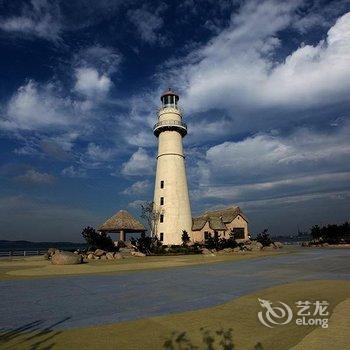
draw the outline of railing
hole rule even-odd
[[[158,115],[162,113],[170,112],[172,111],[181,114],[182,116],[184,112],[183,109],[178,106],[170,105],[166,105],[168,106],[163,106],[159,108],[158,109],[157,111]]]
[[[187,127],[186,123],[176,120],[163,120],[165,121],[161,121],[155,124],[153,128],[153,131],[156,136],[158,136],[161,131],[161,130],[168,129],[168,130],[175,129],[180,132],[183,136],[187,134]]]
[[[46,250],[15,250],[13,251],[0,251],[0,257],[13,257],[30,256],[34,256],[43,255],[48,251]]]

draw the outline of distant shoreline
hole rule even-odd
[[[21,240],[16,241],[4,240],[0,240],[0,252],[12,251],[35,250],[45,250],[51,247],[61,249],[72,250],[85,248],[87,243],[81,242],[62,242],[58,241],[54,242],[36,242]]]

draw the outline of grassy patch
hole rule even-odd
[[[49,277],[65,275],[95,274],[104,273],[121,273],[131,271],[137,271],[151,269],[188,266],[193,265],[231,261],[239,261],[239,260],[284,254],[297,251],[292,248],[280,249],[282,250],[270,251],[248,252],[241,254],[234,254],[210,256],[198,254],[198,255],[157,256],[151,256],[143,258],[135,257],[130,257],[120,260],[92,260],[87,263],[78,265],[60,265],[62,266],[53,265],[48,261],[44,260],[43,257],[35,257],[4,259],[0,260],[0,280],[8,279],[21,278]]]
[[[292,307],[297,300],[328,300],[330,304],[329,310],[332,314],[335,307],[350,296],[350,281],[313,281],[311,282],[299,282],[266,289],[231,301],[215,307],[194,311],[115,324],[93,327],[60,331],[29,331],[32,326],[3,334],[2,347],[8,349],[100,349],[162,349],[164,342],[170,338],[173,332],[186,332],[186,336],[192,344],[202,349],[202,335],[200,329],[204,327],[209,330],[215,331],[232,328],[234,349],[253,349],[258,342],[263,346],[258,349],[273,350],[283,350],[292,348],[302,341],[306,342],[306,347],[300,347],[296,349],[321,349],[308,347],[312,332],[319,332],[323,338],[322,348],[345,349],[344,347],[337,347],[339,333],[344,331],[343,326],[346,318],[349,325],[348,313],[340,307],[335,312],[328,329],[319,329],[309,326],[297,326],[292,323],[271,329],[260,324],[257,318],[257,314],[260,309],[257,298],[261,298],[276,301],[283,301]],[[222,349],[215,342],[214,349]]]

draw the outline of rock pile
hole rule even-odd
[[[133,256],[140,257],[144,257],[147,255],[141,252],[136,251],[132,251],[131,254]]]
[[[272,243],[268,246],[264,246],[259,242],[249,240],[239,244],[240,245],[234,248],[225,248],[221,250],[202,248],[201,252],[202,252],[203,255],[208,255],[215,256],[216,254],[220,254],[243,253],[247,251],[251,251],[270,250],[279,249],[283,247],[283,244],[280,242],[276,242]]]
[[[85,259],[92,260],[114,260],[123,259],[123,255],[119,252],[110,252],[99,249],[94,250],[96,251],[87,251],[87,252],[82,254],[82,255]]]
[[[268,246],[266,246],[262,247],[262,250],[269,251],[267,250],[272,250],[279,249],[283,248],[283,244],[280,242],[275,242],[273,243],[272,243]]]
[[[324,242],[316,242],[318,243],[310,242],[302,242],[301,245],[303,247],[329,247],[330,245],[328,243]]]

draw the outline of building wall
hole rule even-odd
[[[248,225],[247,221],[241,216],[239,215],[230,223],[225,224],[228,229],[224,232],[222,231],[218,231],[219,233],[219,237],[228,238],[230,237],[230,233],[233,228],[243,228],[244,230],[244,239],[239,239],[237,240],[238,242],[246,240],[248,240],[249,231],[248,230]],[[191,240],[196,243],[200,243],[204,242],[204,233],[207,231],[214,235],[214,230],[210,228],[209,224],[207,221],[206,223],[202,229],[198,231],[192,231],[191,234]]]
[[[226,226],[228,229],[228,231],[226,231],[227,237],[233,228],[244,228],[244,239],[240,240],[236,240],[238,241],[241,241],[248,240],[249,233],[248,228],[248,224],[246,220],[240,215],[236,215],[238,216],[230,223],[226,224]]]
[[[207,231],[211,233],[213,233],[213,230],[209,227],[209,223],[207,221],[206,223],[202,229],[198,231],[192,231],[191,234],[191,241],[195,242],[196,243],[202,243],[204,240],[204,232]]]
[[[180,133],[176,131],[162,131],[158,138],[158,153],[154,197],[154,201],[156,208],[165,217],[162,224],[159,219],[155,229],[156,233],[160,238],[160,233],[163,233],[163,244],[167,245],[178,244],[182,244],[182,231],[186,230],[190,235],[192,223],[192,220],[185,166],[185,160],[183,152],[182,137]],[[181,116],[177,110],[172,108],[166,108],[159,113],[159,121],[172,120],[177,120],[181,121]],[[164,204],[161,206],[161,197],[164,197]],[[164,189],[160,185],[161,181],[164,181]]]

